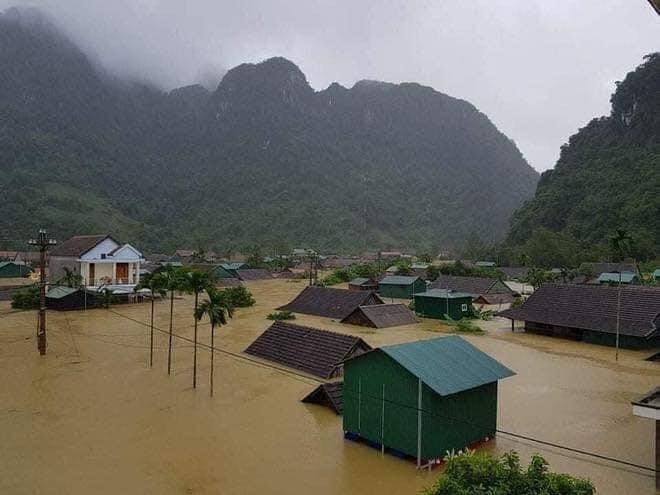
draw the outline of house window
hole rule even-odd
[[[461,307],[461,311],[463,312],[467,312],[468,310],[468,305],[466,304],[462,304]]]

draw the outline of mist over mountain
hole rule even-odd
[[[197,84],[165,92],[148,85],[117,79],[92,62],[72,41],[33,11],[11,9],[0,16],[0,144],[0,192],[5,200],[0,218],[0,238],[18,239],[32,235],[36,228],[45,227],[60,239],[74,233],[113,232],[148,249],[166,250],[178,246],[245,248],[257,244],[273,249],[301,245],[347,252],[389,246],[429,249],[458,245],[473,232],[485,239],[500,239],[505,235],[512,212],[533,195],[538,176],[513,143],[471,104],[414,83],[394,84],[362,80],[349,89],[334,83],[323,91],[314,91],[299,68],[286,58],[272,58],[257,64],[243,64],[228,71],[214,91]]]
[[[562,149],[560,158],[555,168],[542,174],[535,197],[515,214],[508,239],[510,243],[519,245],[528,240],[538,228],[562,234],[587,248],[606,244],[617,229],[625,230],[633,239],[632,254],[642,259],[656,256],[660,249],[660,53],[654,53],[647,56],[642,64],[624,78],[610,99],[612,106],[610,115],[594,119],[576,133]]]

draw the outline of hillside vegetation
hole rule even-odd
[[[273,58],[258,64],[243,64],[229,71],[214,92],[196,85],[165,92],[146,85],[116,79],[92,62],[75,44],[35,11],[11,9],[0,16],[0,158],[0,193],[5,201],[0,222],[0,239],[27,239],[43,226],[60,239],[74,233],[112,232],[146,249],[169,250],[175,247],[244,248],[257,244],[274,249],[301,245],[344,252],[391,246],[427,249],[460,244],[472,232],[487,240],[500,240],[505,236],[512,212],[533,195],[538,176],[513,143],[471,104],[415,83],[393,84],[362,80],[349,89],[335,83],[322,91],[313,91],[299,67],[284,58]]]

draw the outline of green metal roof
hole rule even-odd
[[[638,276],[632,272],[604,272],[606,273],[601,273],[597,280],[600,282],[610,282],[617,283],[621,280],[621,283],[631,283]]]
[[[654,278],[660,278],[660,268],[657,269],[653,272],[654,276]]]
[[[381,347],[380,349],[441,396],[446,396],[494,382],[501,379],[515,375],[515,373],[459,336],[449,336],[439,338]]]
[[[46,297],[53,299],[59,299],[69,295],[81,289],[75,288],[58,286],[52,288],[47,292]]]
[[[369,282],[370,278],[358,277],[349,281],[349,284],[354,285],[361,285],[365,283]]]
[[[26,263],[22,261],[0,261],[0,268],[2,268],[8,265],[14,265],[27,267],[27,263]]]
[[[384,278],[378,283],[384,285],[410,285],[420,278],[416,276],[399,276],[391,275]]]
[[[449,298],[449,299],[472,298],[472,295],[468,293],[453,291],[445,289],[439,289],[431,289],[425,292],[415,293],[414,296],[434,298],[440,298],[444,299]]]

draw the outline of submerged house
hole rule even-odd
[[[526,332],[555,336],[598,344],[614,346],[616,342],[617,326],[619,330],[619,342],[621,347],[633,349],[646,349],[660,346],[660,287],[626,286],[616,287],[593,285],[544,284],[531,295],[522,306],[502,311],[498,315],[512,320],[512,331],[515,321],[523,321]],[[620,304],[620,311],[616,311]]]
[[[497,425],[498,380],[514,375],[512,371],[458,336],[451,336],[378,348],[347,360],[344,365],[343,408],[343,427],[346,437],[366,440],[385,449],[416,458],[418,466],[444,457],[448,451],[463,449],[480,441],[495,437]]]
[[[379,282],[379,293],[382,297],[408,299],[412,299],[413,294],[426,290],[426,282],[421,278],[417,276],[406,276],[388,275]]]
[[[309,403],[321,405],[329,408],[339,415],[343,413],[343,381],[335,381],[321,384],[301,400],[304,403]]]
[[[81,276],[83,284],[92,290],[103,286],[112,290],[131,291],[140,281],[140,267],[145,261],[140,251],[129,244],[121,244],[109,235],[83,235],[73,237],[58,245],[50,251],[49,264],[50,276],[52,280],[57,280],[65,274],[65,268]]]
[[[360,306],[340,321],[344,323],[374,328],[384,328],[414,324],[418,322],[413,312],[403,304],[376,304],[378,305]]]
[[[0,278],[18,278],[27,277],[34,271],[27,263],[20,261],[0,261]]]
[[[472,300],[472,295],[464,292],[455,292],[443,289],[431,289],[424,292],[418,293],[414,295],[414,302],[415,312],[420,316],[425,318],[442,319],[446,319],[446,315],[455,320],[459,320],[465,317],[469,317],[473,315]]]
[[[600,284],[604,284],[615,285],[619,284],[632,285],[640,285],[640,280],[638,275],[634,272],[602,272],[595,281]]]
[[[478,304],[501,304],[510,303],[513,301],[515,294],[509,287],[500,280],[494,278],[480,277],[458,276],[440,275],[435,281],[431,283],[430,287],[434,289],[444,289],[452,291],[471,294],[474,302]]]
[[[355,291],[344,289],[331,288],[308,286],[294,299],[289,303],[276,309],[283,311],[291,311],[291,312],[325,317],[334,319],[341,320],[347,316],[360,306],[380,304],[385,304],[376,293],[368,291]]]
[[[357,290],[378,291],[378,282],[374,279],[362,277],[357,277],[348,282],[348,290]]]
[[[50,289],[46,294],[46,307],[53,310],[64,311],[87,309],[95,307],[97,300],[97,293],[83,289],[85,288],[74,288],[61,286],[57,286]]]
[[[255,340],[245,351],[248,354],[289,367],[320,378],[327,379],[335,378],[342,375],[343,361],[372,349],[370,346],[359,337],[279,321],[274,323]]]
[[[236,275],[239,280],[244,281],[248,281],[269,280],[273,278],[272,274],[268,270],[262,269],[253,269],[243,268],[235,270]]]

